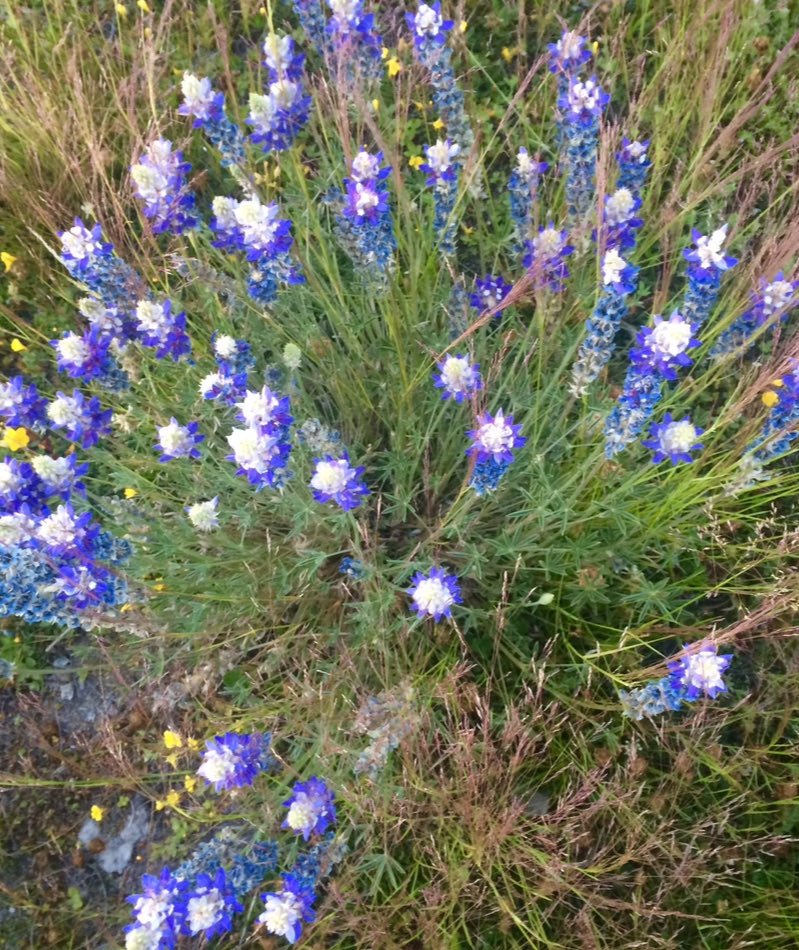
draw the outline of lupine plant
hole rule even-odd
[[[66,818],[54,884],[42,911],[28,889],[0,873],[20,920],[59,909],[71,919],[67,946],[124,946],[127,950],[299,943],[352,950],[378,947],[729,947],[760,941],[766,950],[794,945],[798,905],[787,865],[795,834],[794,743],[799,280],[790,128],[754,134],[748,122],[784,91],[773,75],[790,67],[794,38],[765,62],[766,6],[594,8],[580,24],[569,10],[364,0],[268,1],[262,8],[188,14],[118,4],[103,39],[138,84],[134,103],[103,58],[92,88],[126,130],[96,192],[76,172],[46,216],[25,221],[35,235],[42,287],[34,314],[10,295],[8,344],[0,349],[0,687],[34,684],[42,695],[0,709],[7,723],[26,722],[55,695],[62,739],[34,724],[0,765],[29,799],[54,786],[88,816],[76,844],[76,815]],[[131,858],[98,910],[99,856],[124,832],[131,802],[150,827],[131,845]],[[108,142],[77,105],[69,170],[96,168]],[[116,713],[75,739],[69,697],[97,688]],[[10,60],[0,90],[10,103],[25,84]],[[4,151],[2,174],[21,181],[20,163]],[[28,854],[13,838],[20,824],[10,808],[10,856]],[[43,162],[50,138],[25,126]],[[64,23],[51,52],[75,41]],[[81,665],[69,684],[63,658]]]

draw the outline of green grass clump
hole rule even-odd
[[[535,224],[568,223],[564,165],[546,49],[563,28],[549,4],[462,3],[444,11],[457,24],[447,40],[475,139],[463,154],[454,214],[457,253],[442,254],[434,223],[434,197],[415,161],[442,134],[427,72],[415,60],[402,8],[373,4],[391,70],[374,82],[349,82],[307,40],[292,5],[98,4],[90,9],[62,0],[5,12],[0,80],[0,249],[15,257],[2,285],[3,372],[27,375],[49,399],[74,383],[58,371],[47,341],[79,326],[74,304],[86,291],[62,269],[56,236],[77,215],[96,221],[153,295],[186,313],[192,360],[155,360],[152,349],[132,343],[124,357],[132,387],[116,394],[88,385],[114,413],[113,432],[88,451],[87,505],[108,530],[131,541],[127,604],[84,613],[83,631],[1,619],[0,658],[16,670],[0,697],[9,736],[0,742],[4,859],[0,866],[0,935],[11,947],[118,947],[141,872],[176,866],[225,828],[243,845],[278,836],[287,868],[298,848],[278,831],[292,784],[317,774],[336,791],[341,859],[321,889],[306,945],[354,950],[370,948],[762,948],[781,950],[796,943],[797,720],[795,451],[767,465],[767,480],[730,491],[798,350],[794,319],[756,333],[753,348],[712,360],[712,347],[747,307],[760,276],[791,275],[796,256],[796,48],[788,7],[701,2],[618,4],[557,10],[597,45],[589,68],[611,94],[599,137],[596,204],[614,190],[621,135],[652,140],[634,263],[641,270],[609,364],[584,398],[569,395],[570,370],[602,288],[592,214],[571,224],[574,249],[563,294],[538,286],[512,250],[507,184],[520,145],[550,164],[535,205]],[[657,465],[639,442],[607,461],[602,427],[622,388],[636,332],[683,303],[691,228],[707,234],[726,221],[737,266],[727,275],[690,366],[665,388],[654,418],[686,416],[705,431],[693,464]],[[255,194],[292,220],[292,258],[306,278],[263,307],[248,296],[244,257],[217,249],[209,228],[156,236],[131,193],[128,167],[159,134],[183,149],[199,216],[209,222],[213,196]],[[243,168],[233,170],[177,110],[183,69],[210,76],[242,126],[249,92],[262,90],[261,41],[270,28],[291,34],[305,53],[312,117],[292,149],[266,156],[250,145]],[[236,410],[200,398],[199,381],[214,370],[213,333],[247,339],[256,362],[248,386],[268,384],[291,400],[293,476],[278,490],[255,491],[226,458]],[[396,263],[382,279],[363,275],[337,237],[335,191],[360,147],[385,153]],[[709,639],[733,654],[727,693],[639,723],[624,717],[618,695],[660,678],[683,645]],[[230,731],[271,733],[282,769],[238,793],[217,795],[192,781],[202,740]],[[527,439],[493,494],[475,494],[466,432],[503,407]],[[348,451],[372,494],[351,512],[315,501],[308,485],[323,447],[296,435],[302,425]],[[407,588],[435,565],[458,577],[463,599],[441,623],[415,618]],[[77,684],[107,690],[114,707],[94,732],[65,726],[62,655],[69,655]],[[97,859],[134,802],[145,804],[151,826],[120,878],[98,871]],[[484,386],[470,403],[443,402],[430,377],[447,352],[479,362]],[[201,459],[158,463],[157,426],[199,421]],[[272,945],[252,924],[278,879],[267,877],[216,947]],[[514,283],[501,317],[457,305],[488,272]],[[15,459],[74,451],[58,431],[32,431]],[[198,534],[184,507],[217,497],[220,529]],[[92,804],[106,810],[96,840],[77,844]],[[362,562],[360,579],[339,572],[343,557]],[[164,747],[165,730],[182,737],[178,749]]]

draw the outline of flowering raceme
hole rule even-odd
[[[436,623],[443,617],[451,617],[451,608],[454,604],[462,602],[459,587],[456,576],[446,574],[442,569],[433,567],[428,577],[418,571],[413,580],[413,586],[406,591],[411,597],[413,602],[412,609],[417,611],[420,617],[431,616]]]

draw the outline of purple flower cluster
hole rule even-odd
[[[452,397],[457,403],[462,403],[466,397],[470,396],[482,388],[479,365],[470,363],[469,357],[458,354],[457,356],[447,355],[443,361],[437,364],[440,373],[433,376],[435,386],[444,390],[442,394],[442,401]]]
[[[113,364],[108,352],[112,339],[103,333],[100,327],[95,325],[80,335],[69,331],[59,340],[49,341],[56,351],[58,370],[74,378],[83,378],[88,380],[107,375]]]
[[[642,440],[642,444],[654,451],[653,462],[656,464],[668,458],[673,466],[681,462],[692,462],[693,458],[690,453],[704,448],[697,438],[705,431],[694,426],[687,415],[680,421],[673,420],[671,414],[667,413],[662,423],[651,425],[651,438],[647,440]]]
[[[602,89],[594,76],[584,80],[579,78],[579,71],[591,57],[585,38],[569,31],[564,31],[559,42],[549,45],[550,59],[549,69],[558,77],[558,138],[564,145],[567,169],[565,191],[571,219],[581,218],[587,213],[594,195],[594,185],[600,116],[610,97]]]
[[[200,382],[200,392],[203,398],[221,401],[228,405],[233,405],[245,397],[247,390],[248,371],[255,365],[255,360],[251,353],[249,344],[244,340],[238,340],[228,335],[215,332],[212,338],[212,347],[218,368],[216,372],[207,375]]]
[[[183,75],[182,86],[183,102],[178,109],[179,114],[194,117],[193,128],[202,130],[211,142],[220,152],[222,165],[226,167],[243,164],[244,158],[244,136],[239,126],[232,122],[226,114],[224,104],[224,94],[214,90],[208,78],[199,78],[194,74],[187,72]]]
[[[63,430],[64,434],[69,440],[80,444],[82,448],[88,448],[96,444],[100,438],[111,433],[110,421],[113,410],[103,410],[97,395],[87,399],[82,392],[76,389],[70,397],[59,391],[56,396],[46,407],[47,424],[54,430]]]
[[[236,404],[240,410],[236,417],[245,423],[246,428],[234,428],[226,440],[233,451],[227,458],[239,466],[237,474],[244,475],[259,491],[265,486],[276,488],[282,486],[291,473],[286,468],[291,449],[289,432],[293,419],[289,412],[289,398],[277,395],[265,385],[259,392],[247,391],[242,401]]]
[[[432,4],[420,3],[416,14],[406,13],[406,21],[414,39],[414,44],[419,50],[429,44],[443,46],[446,41],[446,32],[452,30],[455,21],[444,19],[441,14],[441,0],[437,0]]]
[[[135,307],[135,302],[143,283],[139,275],[128,265],[113,254],[113,245],[104,241],[101,226],[98,222],[91,229],[87,229],[80,218],[75,218],[75,226],[58,234],[62,244],[61,260],[73,278],[82,282],[97,295],[106,307],[115,307],[124,313]]]
[[[708,317],[718,296],[722,274],[737,264],[737,259],[724,255],[723,245],[726,240],[728,225],[724,224],[707,236],[694,229],[692,231],[693,248],[683,250],[683,256],[689,263],[687,270],[688,285],[682,311],[692,322],[701,325]]]
[[[575,248],[568,243],[569,237],[567,230],[558,230],[550,220],[546,227],[541,226],[537,235],[527,242],[527,251],[522,264],[531,271],[535,286],[539,289],[547,288],[557,293],[563,290],[563,282],[569,275],[568,267],[565,262],[565,258],[572,254]]]
[[[476,278],[475,283],[476,290],[470,297],[470,303],[478,312],[482,313],[498,306],[511,290],[513,285],[505,282],[503,277],[499,276],[486,275],[485,279]],[[502,314],[503,310],[499,309],[494,315],[498,319]]]
[[[457,159],[461,149],[459,144],[447,138],[446,140],[438,139],[434,145],[424,147],[427,161],[419,165],[419,170],[427,174],[426,184],[434,189],[435,209],[434,228],[440,252],[448,257],[455,253],[455,239],[456,225],[454,214],[457,195],[459,166]]]
[[[346,511],[359,507],[363,497],[371,493],[360,478],[364,470],[363,466],[354,467],[350,465],[348,456],[346,452],[338,459],[328,455],[325,460],[314,459],[315,469],[310,484],[315,500],[321,503],[333,501]]]
[[[290,37],[271,34],[264,40],[263,49],[265,56],[264,65],[269,71],[269,83],[265,94],[251,92],[249,100],[250,111],[246,121],[254,130],[250,137],[253,144],[260,145],[264,152],[285,151],[292,146],[298,134],[307,123],[312,99],[305,93],[302,81],[303,73],[304,55],[294,53],[294,40]]]
[[[510,215],[514,225],[512,251],[515,257],[523,256],[534,219],[534,206],[538,199],[538,178],[549,169],[548,163],[535,160],[530,156],[526,148],[520,147],[518,151],[516,165],[509,178],[508,187],[510,202]]]
[[[74,455],[59,457],[40,455],[28,462],[21,462],[7,456],[0,464],[0,565],[4,578],[0,596],[0,616],[15,615],[32,622],[54,622],[73,627],[82,623],[78,613],[90,607],[107,607],[124,602],[126,594],[125,584],[103,561],[116,566],[129,556],[130,546],[103,532],[89,511],[77,512],[73,506],[74,498],[85,496],[85,487],[81,479],[88,469],[87,463],[80,464]]]
[[[32,429],[40,429],[46,425],[46,414],[47,400],[40,395],[35,384],[25,384],[23,376],[14,376],[4,383],[0,383],[0,416],[4,417],[6,426],[15,428],[22,426]]]
[[[293,241],[290,235],[291,220],[280,218],[280,211],[276,203],[263,204],[255,197],[239,201],[231,197],[216,196],[212,204],[214,216],[211,226],[216,238],[212,245],[231,252],[240,250],[245,252],[248,260],[252,265],[248,282],[248,289],[254,300],[266,304],[275,298],[279,281],[291,284],[301,283],[304,279],[296,266],[291,261],[288,253]]]
[[[586,320],[586,335],[579,348],[578,357],[573,366],[570,392],[577,397],[586,395],[589,385],[593,382],[610,359],[615,345],[615,337],[622,320],[628,311],[624,297],[636,290],[638,270],[626,261],[615,247],[610,247],[604,254],[602,262],[602,290],[591,317]]]
[[[193,886],[187,881],[173,877],[168,868],[164,868],[160,876],[142,875],[143,893],[128,897],[127,901],[132,904],[135,923],[126,926],[126,950],[160,950],[164,948],[173,948],[179,935],[192,936],[203,935],[206,940],[232,930],[232,914],[243,912],[244,907],[236,898],[233,888],[221,866],[213,876],[203,873],[198,874]]]
[[[521,425],[513,425],[513,415],[505,417],[501,408],[493,417],[485,411],[478,418],[479,425],[476,429],[468,431],[467,435],[474,440],[472,446],[467,450],[467,454],[474,456],[478,462],[492,460],[497,463],[512,462],[514,458],[513,449],[522,447],[526,442],[526,438],[520,435]]]
[[[316,917],[312,907],[315,897],[314,891],[295,876],[287,873],[282,879],[283,886],[281,891],[276,893],[265,893],[260,896],[265,904],[265,909],[256,920],[260,924],[264,924],[269,933],[284,937],[292,944],[298,940],[302,932],[302,923],[312,923]]]
[[[666,322],[659,314],[654,317],[654,326],[642,328],[636,337],[637,346],[630,351],[630,359],[633,367],[642,372],[653,374],[658,373],[666,380],[677,380],[677,366],[690,366],[693,362],[687,354],[688,350],[698,347],[702,344],[695,336],[699,324],[688,322],[678,311],[674,311]]]
[[[336,810],[334,805],[335,793],[321,780],[313,776],[306,782],[300,782],[293,785],[291,797],[282,804],[289,809],[286,818],[280,827],[289,828],[296,834],[301,834],[306,842],[312,834],[320,835],[324,833],[329,825],[336,821]]]
[[[150,144],[139,160],[131,166],[130,171],[134,184],[134,195],[144,201],[143,212],[147,218],[151,219],[154,233],[159,234],[169,230],[178,235],[197,225],[197,217],[193,214],[195,199],[185,177],[191,166],[182,160],[181,151],[172,151],[172,142],[161,138]]]
[[[713,699],[720,693],[728,691],[722,675],[730,665],[733,654],[718,655],[716,645],[704,641],[693,646],[686,645],[683,655],[667,664],[671,674],[635,690],[619,692],[624,715],[640,722],[645,716],[652,717],[668,711],[681,710],[683,702],[691,702],[703,695]]]
[[[196,773],[205,779],[206,784],[211,784],[216,792],[252,785],[256,776],[264,767],[264,763],[269,755],[270,738],[268,734],[255,733],[251,734],[241,734],[229,732],[206,741],[206,749],[202,755],[202,762]]]
[[[396,244],[388,200],[388,191],[382,184],[391,172],[391,166],[381,167],[384,153],[370,154],[363,146],[352,160],[350,177],[344,179],[345,193],[342,210],[336,221],[337,235],[355,264],[364,275],[375,277],[380,281],[394,266],[394,255]]]
[[[411,596],[413,602],[412,609],[417,611],[420,617],[431,616],[436,623],[443,617],[451,617],[451,608],[453,604],[462,603],[460,591],[456,576],[446,574],[442,569],[433,567],[427,576],[418,571],[412,580],[412,586],[405,591]]]
[[[643,225],[643,220],[635,215],[641,204],[641,199],[628,189],[623,187],[617,189],[613,194],[605,196],[601,225],[604,242],[606,247],[615,247],[622,250],[630,250],[634,248],[636,243],[635,231]]]
[[[799,433],[797,429],[799,422],[799,372],[795,369],[790,373],[784,375],[779,381],[776,394],[777,402],[770,410],[769,415],[759,435],[748,449],[755,450],[754,457],[761,466],[786,452]]]
[[[181,458],[200,458],[200,453],[196,446],[204,440],[205,436],[197,432],[198,422],[191,422],[184,426],[180,425],[173,416],[168,425],[157,428],[159,442],[153,447],[163,452],[158,461],[163,462],[175,460]]]
[[[789,281],[781,270],[770,282],[761,276],[759,290],[750,294],[752,306],[723,331],[711,351],[711,357],[717,358],[753,345],[750,338],[760,327],[768,326],[772,329],[788,318],[790,311],[799,306],[799,280]]]
[[[660,399],[663,381],[677,379],[676,367],[693,365],[687,351],[702,344],[694,335],[698,327],[675,310],[667,322],[655,315],[653,327],[641,329],[636,338],[637,346],[631,349],[630,356],[631,365],[618,404],[608,417],[605,427],[606,444],[605,449],[606,457],[611,458],[637,438]]]
[[[668,666],[674,686],[683,690],[683,698],[688,701],[693,701],[703,695],[713,699],[720,693],[728,691],[721,675],[727,670],[733,658],[732,654],[717,655],[717,645],[704,641],[693,646],[686,644],[684,654],[676,660],[669,663]]]
[[[648,149],[650,141],[632,141],[625,136],[622,140],[622,146],[616,155],[619,168],[619,175],[616,188],[627,188],[634,196],[639,197],[647,176],[651,163],[648,158]]]
[[[549,71],[558,75],[562,75],[568,78],[576,75],[591,58],[591,52],[587,47],[587,39],[573,31],[564,31],[560,39],[555,43],[551,43],[547,45],[549,53]]]
[[[191,342],[186,333],[186,312],[173,313],[171,301],[167,300],[160,302],[150,299],[144,299],[137,303],[135,314],[137,330],[142,343],[155,349],[157,359],[162,359],[168,356],[175,362],[191,352]]]
[[[429,70],[434,106],[445,125],[449,138],[465,152],[470,149],[474,141],[474,135],[464,108],[464,95],[458,87],[452,63],[452,50],[447,47],[445,33],[452,29],[454,21],[442,19],[441,3],[436,0],[434,4],[420,3],[416,14],[406,14],[407,22],[414,39],[414,53],[421,64]]]
[[[326,0],[332,14],[327,26],[331,47],[339,66],[339,70],[351,81],[356,80],[359,76],[365,79],[375,79],[381,76],[381,61],[382,37],[376,32],[374,14],[364,12],[364,0]]]

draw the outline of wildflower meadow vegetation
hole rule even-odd
[[[799,350],[799,9],[781,0],[615,2],[312,0],[189,3],[185,0],[38,0],[0,10],[0,717],[0,946],[134,950],[302,946],[347,950],[785,948],[799,945],[798,516]]]

